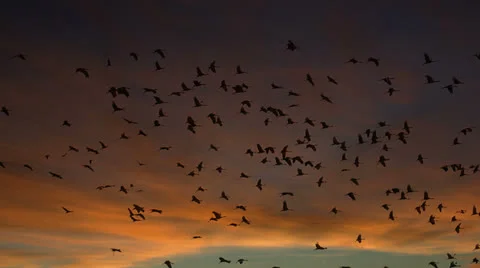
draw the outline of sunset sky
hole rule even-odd
[[[10,117],[0,112],[0,172],[2,215],[0,219],[0,268],[68,267],[133,268],[165,267],[166,259],[174,263],[174,268],[232,266],[241,258],[249,260],[242,266],[254,268],[286,267],[428,267],[429,261],[439,262],[439,267],[449,267],[446,252],[456,254],[458,264],[470,268],[473,257],[480,258],[480,250],[473,251],[480,238],[480,215],[471,215],[473,205],[480,206],[480,173],[473,174],[469,166],[480,164],[480,128],[464,136],[459,130],[479,126],[480,60],[473,55],[480,52],[478,1],[203,1],[8,1],[0,9],[0,105],[10,109]],[[290,157],[298,156],[325,167],[319,170],[299,164],[275,166],[275,158],[287,144]],[[145,208],[146,221],[132,222],[128,215],[134,203]],[[236,94],[218,88],[223,79],[231,86],[247,83],[246,93]],[[399,188],[404,192],[409,183],[417,192],[407,194],[408,200],[399,200],[400,194],[385,196],[386,189]],[[294,143],[304,137],[305,129],[309,129],[316,152]],[[191,87],[194,79],[206,84],[178,97],[169,93],[182,91],[181,82]],[[275,147],[275,154],[245,154],[248,148],[257,153],[256,144]],[[412,128],[405,145],[396,138],[406,120]],[[120,95],[114,98],[106,91],[111,87],[129,87],[130,97]],[[466,176],[439,168],[448,164],[464,164]],[[262,106],[282,109],[288,116],[276,117],[259,111]],[[346,161],[340,161],[343,151],[331,144],[334,136],[347,144]],[[433,198],[420,216],[414,209],[422,203],[424,190]],[[390,86],[379,80],[387,76],[394,77],[392,86],[399,91],[390,96],[385,93]],[[364,133],[366,129],[376,130],[380,141],[373,146]],[[441,87],[451,84],[454,76],[463,82],[451,94]],[[143,93],[143,88],[157,88],[157,96],[168,103],[156,105],[152,93]],[[187,130],[186,117],[190,116],[197,122],[196,135]],[[196,177],[186,176],[202,161],[205,168]],[[397,218],[392,222],[381,205],[388,203]],[[247,115],[240,114],[242,100],[252,102]],[[206,115],[216,113],[224,123],[216,126]],[[251,225],[226,226],[240,221],[243,215],[251,221]],[[207,222],[216,210],[226,217],[214,222]],[[386,167],[376,164],[381,154],[390,159]],[[295,51],[285,50],[289,39],[299,47]],[[217,74],[207,70],[211,61],[218,63]],[[193,108],[195,96],[208,106]],[[425,52],[436,62],[423,66]],[[89,78],[74,71],[78,68],[88,68]],[[380,58],[380,67],[366,61],[370,57]],[[112,100],[125,111],[112,113]],[[425,74],[441,82],[426,85]],[[166,59],[152,52],[156,49],[165,49]],[[357,134],[362,134],[367,144],[357,145]],[[315,128],[303,123],[306,117],[315,120]],[[349,191],[358,194],[356,202],[345,196]],[[196,66],[209,75],[196,78]],[[293,211],[281,212],[284,199]],[[394,134],[390,142],[383,136],[386,129]],[[334,104],[321,101],[321,93],[331,98]],[[307,72],[313,77],[315,87],[306,82]],[[259,178],[265,184],[261,192],[255,186]],[[319,188],[316,182],[322,175],[327,182]],[[439,220],[434,226],[428,223],[431,214]],[[426,157],[423,165],[416,161],[418,153]],[[80,150],[63,156],[71,145]],[[202,200],[201,205],[191,202],[192,194]],[[323,121],[334,127],[323,130],[319,123]],[[97,186],[109,184],[116,186],[98,191]],[[155,72],[155,60],[166,69]],[[316,242],[329,249],[314,251]],[[238,64],[247,74],[234,74]],[[352,57],[364,63],[345,64]],[[98,155],[86,151],[86,146],[100,151]],[[357,169],[352,163],[357,155],[361,163]],[[355,241],[359,233],[366,239],[360,244]],[[280,197],[281,192],[294,192],[294,196]],[[52,178],[48,172],[60,174],[64,179]],[[391,126],[378,128],[379,121],[385,121]],[[329,212],[334,206],[342,211],[336,215]],[[162,209],[162,214],[150,213],[151,208]],[[455,228],[461,221],[463,229],[457,235]],[[333,77],[339,85],[327,82],[327,76]],[[308,175],[295,176],[299,167]],[[119,191],[121,184],[128,189],[128,195]],[[128,55],[132,52],[138,53],[138,62]],[[237,205],[246,205],[247,211],[234,209]],[[219,256],[233,261],[219,264]],[[229,200],[220,199],[222,190],[229,196]],[[436,208],[441,202],[446,207],[441,213]],[[158,118],[160,107],[168,117]],[[90,162],[94,172],[81,166]],[[122,252],[113,254],[109,248],[120,248]],[[11,57],[22,53],[28,60]],[[128,125],[122,117],[139,123]],[[153,121],[158,120],[163,126],[154,128]],[[287,126],[287,117],[298,123]],[[221,175],[215,169],[219,166],[226,169]],[[360,178],[358,187],[349,179]],[[218,151],[209,150],[210,143],[218,147]],[[199,186],[208,189],[204,192],[195,192]],[[271,82],[284,88],[271,89]],[[109,146],[101,151],[99,141]],[[390,149],[387,153],[381,149],[385,143]],[[136,135],[141,128],[148,136]],[[455,136],[461,144],[452,146]],[[74,212],[66,215],[62,206]],[[72,127],[61,126],[66,119]],[[158,150],[165,146],[172,146],[171,150]],[[301,96],[288,96],[290,90]],[[266,156],[272,162],[259,162]],[[454,214],[460,221],[450,222]],[[119,139],[123,132],[129,139]],[[242,172],[251,177],[240,178]],[[106,67],[108,57],[112,66]]]

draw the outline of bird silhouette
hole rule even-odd
[[[68,208],[63,207],[62,208],[65,212],[66,214],[70,213],[74,212],[73,211],[66,209]]]
[[[313,86],[315,86],[315,84],[311,75],[310,74],[306,74],[306,81],[309,83]]]
[[[379,60],[378,58],[370,57],[367,59],[367,62],[371,62],[377,66],[378,68],[379,64]]]
[[[292,42],[294,41],[288,40],[287,42],[286,49],[292,51],[293,51],[297,50],[297,46]]]
[[[2,106],[1,110],[0,111],[6,115],[6,116],[10,116],[11,109],[10,111],[6,106]]]
[[[10,59],[19,59],[24,61],[27,60],[27,56],[24,54],[20,53],[18,54],[17,54],[11,57]]]
[[[163,212],[163,210],[159,209],[150,209],[150,213],[155,213],[162,214]]]
[[[169,260],[165,260],[167,261],[164,261],[164,263],[168,268],[172,268],[174,263]]]
[[[423,65],[424,65],[430,64],[435,62],[437,61],[433,61],[430,56],[426,53],[424,53],[424,61]]]
[[[157,48],[159,49],[156,49],[152,52],[158,54],[163,59],[165,59],[166,55],[165,54],[165,50],[163,49]]]
[[[229,263],[230,265],[231,261],[231,260],[226,259],[222,257],[219,257],[219,263]]]
[[[239,260],[238,258],[237,263],[242,264],[247,261],[248,261],[248,260],[242,258],[240,259]]]
[[[139,58],[137,54],[138,53],[132,52],[128,54],[130,55],[128,56],[133,57],[131,58],[135,61],[138,61]]]
[[[365,240],[365,238],[363,238],[361,234],[359,234],[356,239],[356,242],[361,243],[363,243],[361,242]]]
[[[357,200],[356,199],[356,194],[352,192],[350,192],[345,195],[347,196],[353,201]]]
[[[78,73],[79,73],[83,74],[85,78],[89,78],[90,76],[88,70],[85,68],[76,68],[75,72]]]
[[[320,245],[317,241],[315,245],[315,250],[326,250],[327,248],[328,247],[324,247],[320,246]]]
[[[114,254],[116,252],[122,253],[121,249],[115,248],[111,248],[112,253]]]
[[[283,203],[282,210],[280,211],[284,212],[289,211],[294,211],[291,209],[289,209],[286,201],[283,201]]]

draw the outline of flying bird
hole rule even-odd
[[[10,116],[10,111],[12,110],[9,110],[6,106],[2,106],[1,111],[3,113],[7,116]]]
[[[65,211],[66,214],[74,212],[64,207],[61,208]]]
[[[129,53],[129,56],[133,58],[132,59],[135,61],[138,61],[139,58],[137,53],[133,52]]]
[[[164,261],[164,263],[168,268],[172,268],[174,263],[169,260],[165,260],[167,261]]]
[[[435,62],[437,61],[433,61],[429,55],[430,54],[424,53],[424,61],[423,65],[424,65],[430,64]]]
[[[370,57],[367,59],[367,62],[371,62],[374,63],[378,68],[379,64],[379,60],[378,58]]]
[[[85,68],[77,68],[75,72],[78,73],[80,73],[84,75],[86,77],[84,78],[89,78],[90,76],[88,70]]]
[[[291,209],[289,209],[286,201],[283,201],[283,204],[281,212],[282,210],[282,212],[289,211],[294,211]]]
[[[317,241],[315,245],[315,250],[326,250],[327,248],[328,247],[324,247],[320,246],[320,245]]]
[[[222,257],[219,257],[219,263],[231,263],[231,260],[228,260]]]
[[[113,253],[117,252],[121,253],[122,252],[121,249],[115,248],[111,248],[112,253],[115,254]]]
[[[156,49],[152,52],[158,54],[163,59],[165,59],[165,50],[163,49]]]
[[[297,47],[293,42],[292,40],[288,40],[286,47],[287,50],[294,51],[298,48]]]
[[[17,58],[24,61],[27,60],[27,56],[24,54],[21,53],[17,54],[11,57],[10,59],[15,59]]]

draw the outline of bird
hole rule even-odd
[[[347,196],[353,201],[357,200],[356,199],[356,194],[352,192],[350,192],[345,195]]]
[[[454,145],[459,145],[463,143],[459,142],[459,141],[458,137],[457,137],[455,138],[454,138],[452,146],[453,145],[456,146]]]
[[[375,66],[377,66],[378,68],[379,64],[379,60],[378,58],[370,57],[367,59],[367,62],[371,62],[375,64]]]
[[[49,172],[50,175],[55,178],[62,179],[63,179],[63,177],[57,173],[51,172]],[[2,165],[4,168],[3,164]]]
[[[292,51],[294,51],[298,48],[297,47],[293,42],[292,40],[288,40],[287,42],[286,49]]]
[[[237,263],[242,264],[247,261],[248,261],[248,260],[242,258],[240,259],[239,260],[238,258]]]
[[[198,199],[195,195],[192,195],[191,200],[191,202],[198,203],[196,204],[201,204],[202,200]]]
[[[387,93],[390,97],[391,96],[396,92],[398,92],[401,90],[398,90],[392,87],[391,87],[386,91],[386,95]]]
[[[320,95],[322,101],[329,102],[327,103],[333,104],[332,100],[328,97],[322,93]]]
[[[241,223],[246,223],[244,224],[250,225],[250,221],[244,216],[242,216],[242,220]]]
[[[163,210],[159,209],[150,209],[150,213],[155,213],[162,214],[163,212]]]
[[[408,184],[407,187],[406,192],[408,193],[412,193],[417,192],[417,190],[416,192],[410,184]]]
[[[165,54],[165,50],[163,49],[157,48],[159,49],[156,49],[152,52],[158,54],[163,59],[165,59],[166,55]]]
[[[10,59],[14,59],[17,58],[24,61],[27,60],[27,56],[24,54],[21,53],[17,54],[11,57]]]
[[[138,61],[139,57],[138,57],[137,53],[133,52],[130,52],[129,55],[134,61]]]
[[[65,211],[66,214],[74,212],[64,207],[61,208]]]
[[[93,172],[94,172],[94,170],[90,165],[86,164],[85,164],[81,166],[83,166],[83,167],[88,169]]]
[[[292,209],[289,209],[286,201],[283,201],[283,203],[282,210],[280,211],[284,212],[288,211],[292,211]]]
[[[335,207],[334,207],[329,211],[332,213],[336,215],[337,214],[339,214],[337,213],[342,211],[340,210],[339,210]]]
[[[423,65],[424,65],[430,64],[435,62],[437,61],[433,61],[430,56],[426,53],[424,53],[424,61]]]
[[[89,78],[90,76],[88,70],[85,68],[76,68],[75,72],[78,73],[79,73],[83,74],[85,78]]]
[[[164,69],[166,68],[162,67],[158,61],[155,61],[155,71],[160,71]]]
[[[453,76],[452,79],[454,85],[457,85],[464,84],[464,82],[460,81],[457,77]]]
[[[352,58],[345,62],[346,63],[350,63],[355,64],[362,63],[364,62],[359,61],[354,58]]]
[[[242,205],[238,205],[234,208],[236,209],[240,209],[244,211],[246,211],[246,207]]]
[[[287,196],[294,196],[294,193],[290,192],[281,192],[280,195],[281,197],[289,195]]]
[[[220,196],[220,198],[224,199],[228,201],[228,199],[229,199],[227,195],[223,190]]]
[[[390,211],[388,219],[394,221],[396,217],[394,215],[393,211]]]
[[[9,110],[6,106],[2,106],[1,111],[3,113],[7,116],[10,116],[10,111],[12,110]]]
[[[447,257],[447,259],[451,260],[452,259],[456,259],[455,256],[457,254],[446,253]]]
[[[424,191],[423,198],[424,202],[425,201],[432,199],[434,198],[429,197],[429,195],[427,191]]]
[[[338,83],[335,79],[330,76],[327,76],[327,78],[328,82],[333,84],[338,85]]]
[[[116,252],[122,253],[121,249],[115,248],[111,248],[112,253],[114,254]]]
[[[455,231],[457,234],[461,232],[459,231],[464,228],[461,227],[461,223],[460,223],[455,227]]]
[[[309,83],[313,86],[315,86],[315,84],[311,75],[307,73],[306,75],[306,79],[308,83]]]
[[[429,75],[425,75],[426,82],[424,83],[427,84],[431,84],[439,82],[439,81],[434,79],[433,77]]]
[[[121,187],[120,185],[120,190],[119,191],[123,192],[125,194],[129,193],[128,192],[126,188],[122,185]]]
[[[262,184],[262,180],[260,178],[257,182],[256,186],[261,192],[263,190],[263,186],[264,186],[266,185]]]
[[[169,260],[165,260],[167,261],[164,261],[164,263],[168,268],[172,268],[174,263]]]
[[[361,234],[359,234],[356,239],[356,242],[361,243],[363,243],[361,242],[365,240],[365,238],[363,238]]]
[[[29,164],[25,164],[22,166],[30,170],[31,171],[33,171],[33,169]]]
[[[112,105],[113,111],[114,113],[120,111],[124,111],[125,109],[125,108],[117,106],[117,104],[113,101],[112,100]]]
[[[203,72],[200,68],[201,67],[196,67],[196,77],[201,77],[207,75],[207,74]]]
[[[243,71],[240,65],[237,65],[235,71],[236,74],[238,75],[243,74],[247,74],[247,72]]]
[[[320,246],[320,245],[317,241],[315,245],[315,250],[326,250],[327,248],[328,247],[324,247]]]
[[[382,207],[383,208],[388,211],[390,209],[390,205],[388,204],[383,204]]]
[[[359,181],[358,183],[359,179],[360,178],[351,178],[350,181],[354,184],[358,186],[359,186]]]
[[[216,68],[218,68],[217,64],[216,66],[216,62],[215,60],[213,61],[209,64],[208,68],[211,72],[216,73]]]
[[[231,260],[226,259],[222,257],[219,257],[219,263],[231,263]]]
[[[423,157],[422,154],[418,154],[417,159],[417,160],[420,164],[424,164],[424,160],[427,159]]]

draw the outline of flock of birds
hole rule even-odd
[[[272,162],[274,166],[289,166],[294,168],[293,176],[307,176],[306,168],[317,170],[323,169],[322,162],[316,162],[291,153],[291,146],[303,146],[306,150],[317,151],[318,144],[313,143],[309,128],[319,127],[325,129],[334,127],[326,122],[318,122],[306,116],[301,123],[290,118],[285,108],[260,106],[259,111],[265,115],[264,125],[268,126],[273,120],[285,120],[286,125],[299,125],[303,123],[306,127],[302,136],[279,150],[275,147],[258,144],[252,148],[247,148],[244,153],[249,156],[262,155],[260,163],[265,164]],[[397,142],[406,146],[413,128],[406,120],[399,131],[390,130],[391,125],[381,120],[374,128],[369,128],[358,134],[355,142],[357,145],[368,144],[372,145],[381,144],[383,153],[377,158],[377,164],[387,168],[389,159],[386,155],[389,151],[390,143]],[[182,97],[205,85],[201,80],[204,76],[216,74],[218,66],[213,60],[208,66],[208,72],[197,66],[192,86],[182,81],[179,91],[172,92],[167,96]],[[349,148],[346,141],[333,136],[331,144],[341,151],[341,162],[353,162],[352,168],[342,168],[339,172],[347,172],[363,164],[358,155],[351,158],[347,156]],[[131,89],[124,86],[110,86],[107,92],[112,98],[112,113],[125,115],[126,111],[125,107],[118,105],[115,99],[121,96],[129,98]],[[439,167],[446,172],[456,172],[461,177],[479,172],[480,164],[449,163]],[[158,118],[152,122],[152,127],[164,127],[161,119],[167,116],[162,107],[166,102],[159,96],[157,88],[142,88],[144,94],[152,94],[155,107],[159,105]],[[398,200],[409,200],[411,195],[418,191],[409,183],[405,188],[390,188],[385,191],[386,196],[398,196]],[[250,88],[245,81],[231,86],[224,79],[219,82],[219,89],[240,96]],[[133,203],[132,208],[127,208],[128,216],[133,223],[146,220],[145,207]],[[115,187],[125,195],[134,190],[141,193],[142,189],[136,190],[134,185],[120,185],[104,184],[95,188],[100,191]],[[428,204],[433,199],[427,191],[423,191],[423,200],[414,210],[419,214],[426,213]],[[193,116],[188,116],[185,122],[187,130],[194,136],[201,126]],[[474,204],[470,212],[465,209],[458,210],[451,218],[450,222],[459,222],[458,215],[480,216]],[[157,49],[152,52],[161,58],[153,62],[153,70],[161,72],[164,68],[159,62],[166,57],[165,49]],[[100,140],[96,148],[85,146],[85,152],[98,155],[109,148],[108,144]],[[394,77],[383,77],[379,81],[389,86],[385,93],[391,97],[398,91],[393,85]],[[453,76],[450,84],[440,86],[453,95],[455,88],[465,84],[458,78]],[[185,172],[187,176],[196,177],[206,168],[202,160],[193,170]],[[248,115],[253,102],[249,100],[242,100],[240,104],[240,114]],[[215,113],[208,113],[207,117],[213,125],[224,126],[221,117]],[[191,202],[202,205],[199,193],[208,190],[200,185],[191,197]],[[292,90],[287,90],[281,85],[271,83],[271,90],[285,90],[293,99],[301,94]],[[388,219],[394,222],[397,218],[390,204],[379,204],[388,214]],[[194,95],[191,101],[194,109],[208,106],[204,102]],[[253,224],[246,216],[242,216],[240,223],[231,222],[228,226],[237,227],[243,224],[248,225]],[[88,68],[80,67],[73,70],[87,79],[91,76]],[[450,262],[449,268],[461,266],[456,261],[455,254],[447,253],[447,258]],[[330,97],[321,92],[320,100],[331,106],[337,103]],[[0,108],[4,116],[15,117],[15,112],[5,105]],[[209,221],[217,222],[224,218],[221,212],[213,211]],[[247,77],[248,73],[239,65],[234,68],[234,73],[240,77]],[[378,67],[382,66],[379,58],[369,57],[365,63]],[[316,87],[316,80],[308,72],[305,76],[305,82],[312,87]],[[63,157],[82,151],[79,147],[69,146]],[[475,130],[475,126],[467,126],[459,131],[465,137]],[[289,39],[285,48],[292,53],[299,48]],[[293,211],[285,199],[279,207],[282,212]],[[436,64],[436,60],[424,53],[424,65]],[[430,75],[425,75],[425,84],[434,84],[440,82]],[[351,190],[344,195],[353,201],[357,201],[357,194]],[[64,179],[64,175],[53,171],[48,171],[49,176],[59,179]],[[435,226],[438,217],[431,213],[427,222]],[[334,85],[340,85],[339,81],[331,76],[326,76],[327,81]],[[318,188],[328,181],[322,176],[315,181]],[[27,55],[19,54],[11,58],[28,62]],[[419,153],[416,160],[423,165],[428,158]],[[82,164],[83,168],[95,172],[91,159],[88,164]],[[437,203],[436,208],[440,214],[447,207],[442,203]],[[463,228],[462,223],[457,223],[452,231],[460,233]],[[122,116],[127,125],[139,125],[139,123]],[[255,185],[261,192],[265,184],[259,178]],[[317,241],[314,245],[314,250],[328,250]],[[452,146],[461,145],[460,136],[452,139]],[[360,186],[360,178],[352,177],[350,180],[353,185]],[[344,63],[353,64],[360,64],[364,62],[352,58]],[[233,261],[219,256],[219,263],[229,264]],[[361,244],[365,238],[359,233],[354,241]],[[295,196],[294,192],[281,192],[280,197]],[[151,208],[150,213],[163,214],[163,209]],[[4,169],[10,168],[7,161],[0,161],[0,167]],[[219,197],[229,201],[229,195],[223,190]],[[139,55],[133,52],[128,55],[135,61],[139,60]],[[136,135],[147,137],[148,135],[145,130],[140,129]],[[61,125],[65,127],[72,127],[72,123],[66,119]],[[34,167],[26,162],[23,167],[34,172]],[[237,205],[234,209],[248,211],[245,205]],[[132,137],[122,132],[120,139],[127,140]],[[334,214],[342,212],[336,206],[329,211]],[[107,58],[106,68],[113,68],[110,58]],[[225,170],[221,165],[214,169],[220,174]],[[241,264],[246,263],[248,259],[240,258],[235,262]],[[179,162],[175,165],[180,169],[185,169],[186,165]],[[218,146],[210,144],[209,150],[218,151]],[[299,104],[290,104],[287,109],[299,108]],[[172,268],[174,263],[166,259],[165,265]],[[171,150],[173,146],[163,146],[158,150]],[[252,178],[247,174],[242,172],[239,178]],[[75,211],[61,207],[67,215]],[[480,244],[472,245],[472,250],[480,250]],[[433,261],[427,264],[437,268],[438,262]],[[111,248],[112,253],[123,251],[119,248]],[[201,235],[193,235],[191,239],[202,239]],[[474,257],[472,263],[478,264],[479,259]],[[480,60],[480,54],[475,54],[475,59]],[[139,166],[146,165],[137,160]],[[50,155],[46,153],[45,158],[49,159]],[[341,266],[341,268],[350,268],[350,266]]]

